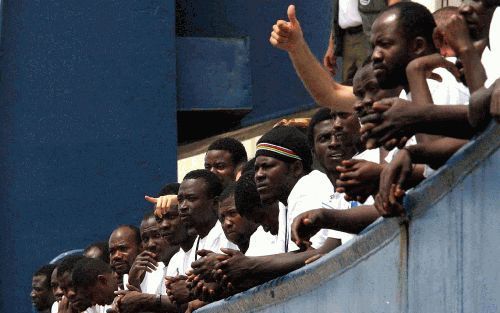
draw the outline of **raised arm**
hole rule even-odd
[[[274,24],[270,39],[270,43],[274,46],[288,52],[290,58],[297,73],[307,90],[319,105],[342,111],[349,112],[353,111],[353,105],[356,99],[353,93],[352,87],[342,85],[337,83],[333,79],[312,53],[304,39],[301,27],[295,13],[295,6],[290,5],[287,12],[289,21],[279,20]]]

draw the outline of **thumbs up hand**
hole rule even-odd
[[[274,26],[269,40],[271,44],[275,47],[289,52],[293,52],[299,45],[300,43],[304,42],[303,33],[298,20],[296,16],[295,5],[289,5],[287,12],[289,22],[282,20],[278,20]]]

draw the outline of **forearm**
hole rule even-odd
[[[325,209],[325,219],[322,226],[325,228],[336,230],[349,233],[357,234],[360,232],[377,219],[380,215],[373,205],[362,205],[346,210]]]
[[[462,62],[463,67],[465,75],[465,78],[471,94],[480,88],[483,87],[486,80],[487,79],[484,67],[482,65],[480,56],[477,50],[471,45],[459,51],[458,52],[458,56]]]
[[[259,281],[259,284],[284,275],[305,265],[305,261],[311,257],[319,253],[324,253],[323,251],[319,252],[320,251],[312,249],[301,252],[292,252],[273,255],[257,257],[254,258],[254,267],[251,269],[252,277],[258,277]]]
[[[414,133],[420,133],[445,136],[455,138],[468,139],[472,137],[474,133],[474,131],[470,125],[468,119],[468,105],[433,105],[421,110],[421,114],[415,117],[416,123]]]
[[[435,169],[441,166],[459,149],[467,142],[467,140],[445,137],[447,138],[441,138],[434,141],[428,142],[424,144],[419,144],[407,147],[406,149],[410,152],[411,161],[415,164],[427,164]]]
[[[322,66],[311,52],[305,40],[302,40],[295,50],[289,52],[294,68],[308,91],[317,103],[322,106],[342,111],[349,112],[353,111],[353,105],[356,100],[351,87],[338,84]]]
[[[179,312],[180,306],[171,303],[167,295],[161,295],[161,300],[157,295],[142,293],[140,300],[141,304],[141,308],[145,311],[154,312],[170,312],[175,313]]]
[[[426,81],[425,72],[422,71],[416,68],[413,68],[409,66],[406,71],[408,81],[412,96],[412,100],[413,104],[422,105],[429,105],[433,103],[433,99]]]
[[[471,96],[469,106],[468,119],[470,124],[474,129],[479,130],[483,129],[487,125],[491,118],[489,111],[491,100],[491,96],[494,85],[489,88],[481,88],[473,93]]]

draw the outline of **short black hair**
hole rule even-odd
[[[177,195],[180,185],[180,183],[174,182],[173,183],[169,183],[162,187],[162,188],[158,194],[158,196],[171,195]]]
[[[140,229],[134,225],[124,224],[119,226],[111,233],[113,233],[119,229],[123,228],[127,228],[131,230],[134,234],[134,240],[137,245],[140,246],[141,242],[142,242],[140,234]]]
[[[84,254],[85,254],[93,248],[97,248],[102,251],[102,255],[101,260],[107,263],[109,263],[109,243],[104,241],[100,242],[97,242],[93,243],[86,247],[83,253]]]
[[[47,278],[44,283],[44,284],[46,288],[50,288],[50,284],[51,278],[52,273],[56,267],[56,265],[54,264],[46,264],[48,265],[44,265],[37,270],[36,271],[33,275],[34,276],[44,276]]]
[[[320,108],[320,109],[316,111],[314,115],[312,117],[309,123],[307,132],[307,136],[309,144],[312,149],[314,146],[314,127],[319,123],[323,121],[332,119],[331,109],[327,108]]]
[[[254,171],[255,167],[255,162],[256,158],[254,156],[253,158],[246,162],[242,168],[241,173],[241,175],[249,171]]]
[[[234,165],[236,166],[247,161],[247,154],[246,150],[241,142],[234,138],[228,137],[223,137],[225,138],[220,138],[211,143],[206,151],[216,150],[220,150],[227,151],[231,154],[231,159]]]
[[[240,215],[245,216],[251,215],[254,208],[258,207],[262,207],[262,204],[260,196],[257,190],[256,184],[254,180],[255,173],[253,170],[248,172],[244,173],[236,183],[235,188],[234,194],[236,209]]]
[[[72,279],[74,287],[82,287],[86,288],[94,286],[96,284],[98,276],[104,274],[113,272],[109,264],[106,263],[99,259],[85,257],[76,262],[72,274]]]
[[[236,183],[235,182],[231,182],[225,187],[219,196],[219,202],[223,201],[229,198],[234,197]]]
[[[399,2],[386,8],[384,12],[393,10],[397,10],[399,14],[398,17],[399,26],[403,33],[406,40],[410,41],[418,37],[423,37],[430,47],[434,47],[432,36],[436,24],[432,14],[424,5],[414,2]]]
[[[222,191],[222,185],[221,181],[218,176],[211,172],[207,170],[203,169],[199,169],[188,172],[184,177],[183,181],[190,179],[201,179],[205,181],[207,188],[207,196],[210,198],[214,198],[220,195]]]
[[[84,256],[82,255],[71,255],[64,257],[61,261],[61,262],[57,267],[58,271],[57,272],[57,276],[58,278],[62,277],[65,273],[72,273],[74,267],[77,262],[84,258]]]

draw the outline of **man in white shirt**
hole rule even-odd
[[[128,274],[133,263],[136,257],[141,251],[141,244],[140,231],[136,226],[130,225],[121,225],[114,230],[111,234],[109,240],[110,265],[114,272],[117,273],[119,282],[124,282],[123,277]],[[127,286],[121,286],[121,288],[125,288]]]
[[[216,267],[218,276],[223,282],[228,283],[236,290],[243,290],[287,273],[304,265],[306,260],[319,253],[327,253],[340,244],[337,240],[321,237],[310,247],[302,247],[303,251],[299,251],[294,243],[290,241],[289,234],[291,219],[302,207],[307,205],[309,194],[305,193],[293,197],[293,188],[311,171],[312,159],[312,154],[305,135],[295,128],[287,126],[279,126],[271,130],[259,139],[257,146],[255,166],[255,180],[260,199],[264,205],[274,204],[277,200],[284,204],[279,220],[278,244],[286,253],[254,257],[248,257],[239,252],[223,250],[231,257],[218,263]],[[294,209],[288,213],[288,206]],[[302,205],[298,204],[302,201]]]
[[[219,204],[218,215],[225,235],[230,241],[238,246],[238,250],[246,254],[249,247],[251,237],[255,232],[259,225],[250,220],[247,219],[239,214],[236,208],[234,195],[236,186],[235,183],[230,183],[223,191],[220,195],[218,200]]]
[[[363,31],[362,18],[358,8],[358,0],[334,0],[333,18],[332,25],[332,30],[328,49],[324,59],[324,64],[335,76],[336,57],[343,57],[342,67],[342,81],[352,79],[357,68],[360,68],[362,64],[369,54],[370,49],[369,44],[368,37]],[[377,1],[382,3],[386,6],[385,1]],[[371,2],[377,2],[376,0],[371,0]],[[362,3],[370,2],[369,0]]]
[[[242,167],[247,161],[247,153],[242,143],[236,139],[229,137],[223,137],[225,138],[220,138],[211,143],[207,150],[204,161],[204,168],[216,174],[221,180],[225,188],[230,182],[234,182]]]
[[[73,284],[72,276],[73,270],[77,262],[83,259],[85,256],[77,255],[71,255],[64,258],[58,266],[57,279],[59,283],[60,287],[64,294],[62,299],[60,303],[60,309],[65,309],[71,312],[71,309],[80,312],[84,311],[88,308],[92,306],[91,301],[82,294],[77,294],[75,286]]]
[[[283,248],[277,244],[277,237],[279,229],[279,221],[280,209],[277,202],[270,205],[264,206],[261,201],[254,179],[255,174],[253,170],[242,175],[236,183],[235,193],[234,197],[236,209],[241,216],[260,225],[250,238],[249,247],[245,254],[248,256],[259,256],[276,254],[285,252]]]
[[[138,288],[145,293],[156,294],[160,294],[164,284],[163,279],[165,275],[165,268],[171,258],[178,250],[178,246],[174,245],[170,245],[162,235],[160,229],[160,225],[152,211],[145,215],[140,226],[140,231],[142,243],[142,251],[136,258],[129,272],[128,283]]]
[[[238,247],[230,242],[225,236],[218,218],[217,213],[218,204],[217,199],[222,190],[222,184],[218,177],[213,173],[207,170],[195,170],[186,174],[180,186],[178,195],[179,213],[181,220],[186,226],[190,235],[197,234],[197,237],[191,249],[186,254],[188,267],[199,258],[198,251],[205,250],[220,253],[222,248],[238,249]],[[192,295],[185,289],[189,290],[185,277],[178,276],[167,281],[167,291],[171,300],[177,303],[186,303],[193,300]],[[190,268],[182,268],[185,274]]]

